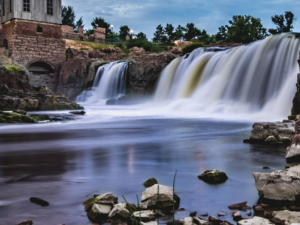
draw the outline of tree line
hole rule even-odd
[[[264,28],[259,18],[255,18],[249,15],[236,15],[230,20],[228,25],[219,26],[219,31],[215,34],[209,35],[205,29],[202,30],[197,28],[194,23],[188,23],[184,26],[179,25],[175,28],[172,24],[166,24],[165,28],[161,24],[157,26],[152,39],[154,43],[170,44],[177,40],[184,40],[188,41],[195,40],[206,44],[220,42],[232,42],[246,44],[257,40],[261,40],[270,35],[280,34],[281,33],[292,32],[294,22],[295,18],[293,12],[288,11],[281,15],[276,15],[271,17],[272,22],[276,25],[276,28],[272,28],[268,29]],[[130,28],[126,25],[121,25],[118,32],[112,32],[110,25],[103,17],[95,17],[91,23],[92,29],[86,30],[85,35],[92,34],[97,27],[101,27],[106,28],[106,34],[108,37],[113,36],[119,36],[120,40],[125,40],[127,36],[133,35],[130,32]],[[76,33],[79,26],[84,26],[82,17],[75,21],[76,16],[73,7],[69,6],[62,6],[62,21],[63,25],[73,26]],[[134,36],[138,40],[148,40],[146,34],[140,32]]]

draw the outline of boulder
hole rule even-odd
[[[234,220],[237,221],[241,220],[242,218],[240,211],[236,212],[235,211],[232,215]]]
[[[130,50],[133,52],[140,52],[144,53],[146,51],[141,47],[142,48],[136,47],[134,47]]]
[[[300,161],[300,144],[296,144],[294,143],[289,147],[287,149],[286,158],[286,162],[289,163],[297,162]],[[294,136],[298,138],[298,134],[297,136]]]
[[[127,204],[125,203],[118,203],[120,204],[115,204],[113,208],[109,214],[108,217],[111,218],[115,219],[117,218],[124,219],[124,220],[130,217],[131,213],[130,212],[127,208]]]
[[[105,53],[113,53],[117,51],[112,47],[106,47],[101,50]]]
[[[154,184],[158,184],[157,180],[155,178],[151,178],[149,179],[145,182],[143,184],[144,187],[147,188],[148,188],[154,185]]]
[[[290,204],[295,203],[298,199],[299,194],[300,196],[300,165],[298,166],[292,167],[285,171],[280,170],[270,173],[253,173],[255,180],[255,184],[258,191],[259,195],[264,202],[268,203],[268,202],[285,204],[283,203]]]
[[[192,220],[193,224],[200,225],[207,225],[211,224],[211,223],[207,221],[197,217],[193,217],[193,222]]]
[[[159,204],[160,210],[172,210],[173,208],[173,188],[166,186],[156,184],[148,188],[142,193],[141,202],[145,204],[146,204],[148,209],[156,209],[157,205],[158,197],[158,185],[159,187]],[[175,193],[174,196],[174,205],[175,209],[178,209],[180,204],[180,199]]]
[[[198,176],[198,178],[204,181],[209,183],[213,183],[218,184],[216,183],[221,183],[225,182],[228,178],[225,172],[218,170],[207,170],[202,174]]]
[[[49,203],[46,201],[42,199],[34,197],[31,197],[30,200],[31,202],[42,206],[49,206]]]
[[[245,211],[249,209],[251,209],[251,207],[249,206],[247,206],[247,200],[246,202],[231,204],[233,205],[228,206],[228,208],[232,210],[236,209],[237,210],[241,210]]]
[[[192,211],[194,212],[190,212],[189,216],[191,217],[195,217],[197,215],[197,211]]]
[[[272,215],[272,221],[277,224],[284,225],[285,225],[287,221],[287,223],[300,223],[300,212],[294,212],[285,210],[283,211],[274,211]]]
[[[83,204],[85,208],[85,209],[87,212],[92,205],[94,203],[98,201],[106,201],[113,202],[113,204],[117,204],[118,202],[118,197],[115,196],[111,193],[107,193],[100,195],[96,197],[86,200]]]
[[[244,219],[240,221],[238,221],[238,225],[275,225],[275,224],[270,222],[270,220],[259,217],[255,217],[251,219]]]
[[[212,216],[209,217],[209,222],[214,225],[232,225],[232,224],[226,221],[224,221],[216,217]]]
[[[173,47],[171,51],[173,54],[181,54],[182,53],[182,49],[180,48]]]
[[[92,205],[89,209],[87,213],[88,218],[93,222],[99,223],[108,219],[108,216],[111,211],[113,206],[112,204],[108,204],[104,202],[100,202],[98,203],[92,203]],[[111,203],[113,203],[112,201]]]
[[[115,49],[117,53],[123,53],[122,49],[118,47],[115,48]]]
[[[140,221],[145,222],[154,221],[156,219],[156,215],[155,212],[154,212],[150,210],[143,210],[141,211],[137,211],[133,213],[133,217],[134,216],[136,220],[142,220]]]
[[[33,225],[33,221],[32,220],[28,220],[23,222],[22,222],[17,225]]]

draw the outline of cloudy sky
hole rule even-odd
[[[121,25],[128,25],[135,33],[142,32],[146,33],[148,38],[152,38],[156,27],[160,24],[164,26],[168,23],[172,23],[173,26],[182,25],[189,23],[195,23],[199,29],[206,29],[210,35],[218,32],[218,27],[227,24],[233,15],[249,15],[261,19],[263,24],[267,29],[276,27],[272,23],[271,16],[278,14],[284,14],[285,11],[292,11],[297,19],[297,12],[300,12],[300,0],[62,0],[62,5],[69,5],[73,6],[76,14],[76,19],[79,19],[82,15],[86,29],[92,28],[90,24],[94,17],[103,17],[109,23],[114,25],[114,31],[118,31]],[[300,17],[294,23],[294,32],[300,32]]]

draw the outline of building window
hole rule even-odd
[[[3,16],[5,16],[5,0],[3,0],[3,6],[2,4],[3,12]]]
[[[49,15],[53,15],[53,0],[47,0],[47,14]]]
[[[30,12],[30,0],[23,0],[23,11],[28,12]]]
[[[12,0],[10,0],[10,14],[12,11]]]

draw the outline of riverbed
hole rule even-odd
[[[32,219],[35,225],[58,224],[71,224],[85,225],[92,224],[88,219],[81,203],[95,194],[101,194],[111,192],[119,197],[119,202],[123,202],[122,195],[129,201],[136,204],[136,194],[140,195],[145,189],[141,184],[154,176],[160,184],[172,186],[174,174],[177,169],[175,192],[181,199],[180,209],[185,207],[185,211],[176,213],[176,218],[181,219],[188,216],[190,211],[205,212],[216,217],[219,211],[231,212],[227,207],[234,203],[246,201],[251,206],[257,202],[258,195],[251,172],[271,172],[285,167],[285,147],[281,146],[252,145],[244,144],[242,140],[249,137],[253,121],[215,118],[177,115],[160,115],[152,113],[150,109],[146,111],[136,107],[103,106],[99,108],[91,107],[86,107],[87,114],[79,120],[46,124],[24,124],[0,125],[0,225],[16,224],[25,220]],[[217,185],[210,185],[200,180],[196,177],[208,169],[217,169],[225,171],[229,178],[225,183]],[[51,203],[47,208],[29,202],[29,197],[39,197]],[[233,222],[229,214],[221,218]],[[246,212],[242,212],[242,216],[247,218]],[[262,167],[271,168],[266,170]]]

